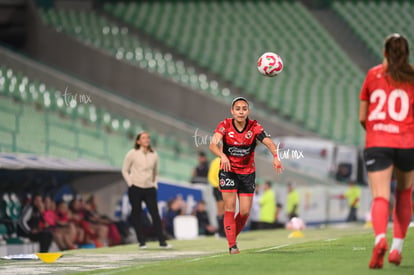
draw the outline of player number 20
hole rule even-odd
[[[378,103],[374,109],[369,116],[367,120],[384,120],[386,117],[387,112],[390,118],[396,121],[403,121],[407,117],[409,110],[409,98],[406,92],[400,89],[396,89],[391,92],[388,97],[385,91],[381,89],[376,89],[371,95],[370,99],[370,103]],[[398,99],[401,102],[399,111],[396,110],[396,105]]]

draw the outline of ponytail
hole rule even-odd
[[[392,34],[385,39],[384,48],[385,57],[388,65],[386,70],[393,80],[397,82],[409,82],[414,84],[414,68],[409,62],[409,53],[410,55],[409,45],[407,39],[403,36],[399,34]]]

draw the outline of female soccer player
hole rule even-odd
[[[368,72],[360,93],[360,121],[366,132],[366,143],[364,153],[365,163],[368,173],[368,177],[373,198],[371,211],[373,228],[375,235],[375,244],[369,266],[371,268],[382,268],[385,254],[388,247],[386,239],[386,235],[389,212],[390,184],[393,170],[397,180],[397,185],[395,197],[395,205],[393,213],[393,239],[388,261],[396,265],[400,264],[402,258],[401,254],[403,243],[411,217],[412,209],[412,187],[414,180],[414,67],[409,64],[409,46],[406,38],[398,34],[392,34],[385,39],[383,64],[371,68]]]
[[[220,157],[221,163],[221,167],[219,175],[220,180],[219,183],[224,202],[224,228],[229,247],[230,254],[238,254],[239,250],[237,246],[236,238],[243,228],[249,215],[255,190],[255,174],[254,151],[256,146],[257,140],[261,142],[270,150],[274,157],[273,166],[277,173],[281,173],[283,169],[282,164],[277,155],[277,148],[271,139],[260,124],[255,120],[251,120],[247,117],[250,113],[248,101],[242,97],[237,97],[232,101],[231,110],[232,118],[228,118],[220,122],[216,129],[210,144],[210,149],[216,156]],[[239,200],[239,212],[235,218],[236,202],[237,196]],[[218,147],[222,140],[223,148]]]
[[[144,201],[152,218],[153,225],[157,234],[159,242],[161,248],[170,248],[171,246],[167,244],[164,234],[157,204],[157,179],[158,173],[157,169],[158,161],[158,156],[154,149],[150,146],[150,134],[146,132],[142,132],[137,135],[134,146],[127,154],[125,158],[122,170],[122,174],[128,185],[128,195],[132,209],[131,214],[131,220],[139,243],[139,247],[143,249],[147,248],[145,237],[143,233],[143,225],[142,202]]]

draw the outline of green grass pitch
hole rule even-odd
[[[242,232],[237,240],[241,253],[237,255],[229,255],[226,240],[213,237],[200,238],[196,240],[176,240],[170,241],[174,249],[166,250],[159,249],[157,242],[148,242],[148,250],[139,250],[136,244],[120,246],[109,248],[74,250],[65,252],[62,258],[52,264],[46,264],[39,261],[0,261],[0,274],[137,274],[177,274],[181,275],[190,274],[332,274],[336,275],[379,274],[414,274],[414,229],[410,227],[405,244],[402,265],[398,267],[385,262],[383,270],[369,270],[368,265],[374,240],[372,230],[364,228],[360,225],[355,225],[351,227],[341,228],[307,229],[303,231],[304,238],[287,238],[291,231],[283,230],[278,230],[247,232]],[[388,239],[390,244],[392,234],[388,233]]]

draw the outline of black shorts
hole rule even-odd
[[[214,187],[213,190],[213,195],[216,201],[216,202],[221,201],[223,201],[223,198],[219,188],[218,187]]]
[[[364,151],[364,159],[366,168],[368,172],[371,172],[384,170],[389,167],[393,164],[395,167],[404,172],[408,172],[414,170],[414,148],[410,149],[389,148],[385,147],[374,147],[370,148],[366,148]]]
[[[255,172],[250,174],[238,174],[231,172],[226,172],[220,169],[219,176],[219,184],[221,192],[236,192],[240,194],[249,194],[254,195],[255,189]]]

